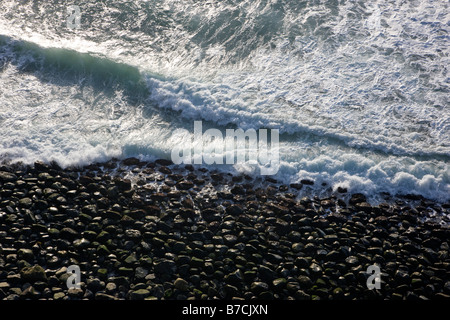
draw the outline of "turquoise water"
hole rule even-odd
[[[380,192],[395,194],[415,193],[440,201],[450,200],[449,32],[450,24],[448,2],[442,1],[269,1],[103,1],[79,4],[81,16],[79,28],[70,28],[67,24],[69,1],[6,1],[0,3],[0,151],[2,158],[31,163],[39,159],[47,161],[56,160],[63,166],[106,160],[112,157],[138,156],[144,159],[169,158],[171,150],[184,140],[173,133],[179,128],[193,133],[194,120],[202,120],[205,128],[276,129],[280,131],[280,169],[275,177],[287,184],[309,178],[328,183],[335,191],[339,186],[370,195],[375,201]],[[258,164],[237,165],[218,168],[259,175]]]

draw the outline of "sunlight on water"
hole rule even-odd
[[[280,130],[281,168],[277,177],[291,183],[306,178],[329,181],[334,189],[340,186],[370,194],[385,191],[393,193],[415,193],[444,201],[450,198],[450,174],[449,45],[449,18],[448,1],[342,1],[172,1],[101,1],[80,5],[80,25],[68,28],[67,6],[58,1],[49,1],[38,4],[5,0],[0,5],[0,122],[3,129],[0,133],[1,156],[26,162],[54,159],[65,165],[103,160],[113,156],[167,157],[178,142],[170,136],[178,128],[191,130],[195,120],[207,121],[221,130],[238,127],[245,129],[271,128]]]

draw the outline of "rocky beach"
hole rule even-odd
[[[211,299],[348,300],[384,299],[393,300],[420,300],[450,298],[449,215],[450,205],[435,203],[419,197],[409,196],[376,205],[369,204],[363,194],[349,194],[343,189],[325,198],[301,195],[314,181],[305,180],[298,184],[284,185],[270,178],[256,181],[251,176],[226,174],[188,165],[177,166],[166,160],[143,162],[135,158],[62,169],[56,163],[48,164],[37,162],[32,166],[3,164],[0,168],[0,300],[38,299],[51,300],[207,300]],[[380,289],[369,290],[366,284],[370,274],[366,272],[370,265],[379,266],[381,273]],[[68,267],[77,265],[81,272],[79,287],[67,287]]]

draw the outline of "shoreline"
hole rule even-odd
[[[450,209],[450,198],[443,201],[429,198],[417,193],[400,193],[378,192],[371,194],[359,191],[350,191],[345,187],[333,188],[328,180],[318,182],[313,179],[306,178],[296,182],[288,183],[284,181],[275,179],[272,175],[263,175],[252,173],[246,173],[237,171],[221,170],[214,166],[191,164],[175,164],[170,160],[158,158],[148,159],[140,159],[136,157],[120,158],[112,157],[104,161],[95,161],[89,164],[81,165],[72,165],[62,168],[56,161],[46,162],[38,160],[33,164],[25,164],[21,161],[13,162],[7,157],[0,159],[0,172],[2,167],[11,168],[7,170],[33,170],[36,163],[46,166],[51,170],[70,172],[74,172],[80,175],[84,172],[104,174],[112,177],[127,178],[131,180],[133,188],[141,177],[149,182],[155,181],[148,176],[154,172],[145,172],[145,168],[154,168],[154,164],[158,161],[173,169],[174,173],[186,175],[193,171],[205,175],[206,180],[217,186],[217,182],[210,178],[210,174],[224,176],[224,184],[221,189],[226,189],[228,185],[237,182],[249,181],[263,188],[270,186],[277,188],[281,192],[293,192],[298,199],[304,197],[325,199],[332,198],[336,200],[340,199],[348,205],[352,194],[363,195],[368,203],[372,206],[399,204],[414,207],[418,206],[429,207],[436,207],[438,215],[442,209]],[[446,221],[450,223],[450,218]]]
[[[369,204],[365,195],[342,192],[326,197],[298,195],[314,181],[305,180],[302,184],[283,185],[268,177],[259,180],[249,176],[212,172],[205,168],[187,165],[172,165],[170,161],[160,159],[153,162],[143,162],[134,157],[74,168],[61,169],[58,165],[36,162],[34,166],[0,165],[0,299],[52,299],[56,300],[91,299],[171,300],[204,299],[348,300],[353,299],[425,299],[450,298],[449,266],[450,206],[421,198],[393,197],[392,203]],[[381,269],[381,289],[369,290],[365,284],[368,278],[367,267],[375,264]],[[68,276],[67,267],[78,264],[81,271],[80,289],[68,289],[66,283]]]

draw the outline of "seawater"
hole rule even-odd
[[[67,24],[69,1],[21,1],[3,0],[0,5],[0,157],[32,164],[35,160],[56,161],[63,166],[86,164],[118,157],[136,156],[143,159],[170,158],[171,151],[186,138],[174,135],[177,129],[185,129],[194,134],[194,121],[203,121],[205,128],[217,128],[225,134],[226,129],[278,129],[280,133],[279,151],[281,168],[274,177],[287,184],[306,179],[314,179],[319,187],[324,181],[334,190],[343,186],[351,192],[363,192],[375,201],[380,193],[387,192],[393,195],[410,193],[445,202],[450,200],[450,158],[449,47],[450,13],[448,1],[427,0],[325,1],[233,1],[156,0],[152,1],[98,1],[80,4],[80,25],[74,28]],[[259,175],[258,165],[235,164],[216,168]]]

